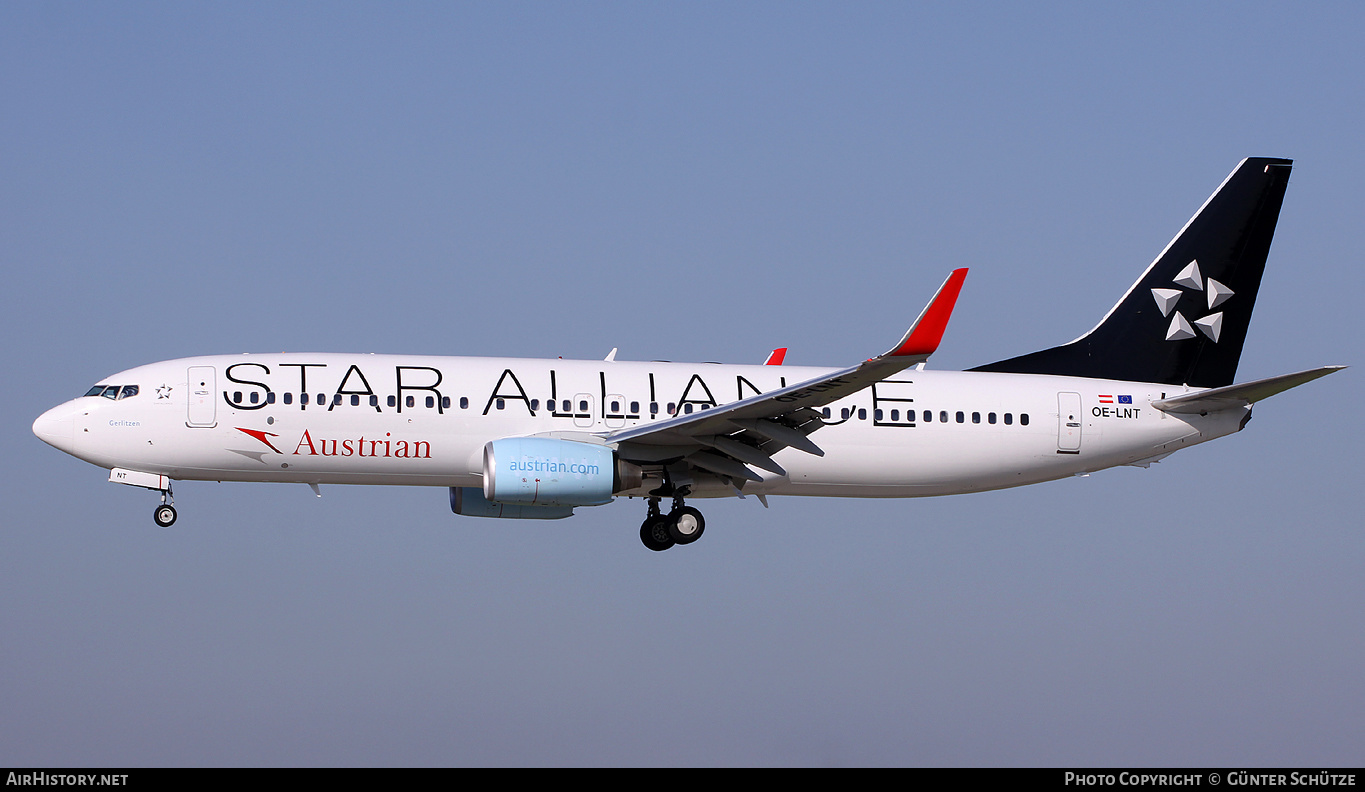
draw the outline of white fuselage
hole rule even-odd
[[[828,369],[783,366],[334,354],[277,354],[187,358],[137,367],[100,381],[107,386],[137,386],[137,394],[119,398],[83,396],[48,411],[34,425],[43,440],[95,465],[179,479],[480,487],[485,443],[502,438],[535,435],[599,435],[726,403],[826,374]],[[823,458],[789,447],[773,456],[788,475],[763,474],[764,481],[744,484],[744,493],[861,497],[911,497],[973,492],[1023,485],[1150,459],[1239,430],[1250,407],[1203,415],[1167,414],[1149,403],[1188,391],[1175,386],[1053,376],[908,370],[827,407],[826,425],[810,437],[825,451]],[[717,488],[694,496],[735,494]]]

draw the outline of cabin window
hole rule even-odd
[[[461,409],[468,409],[469,405],[469,401],[468,397],[461,397],[460,400],[459,405]]]
[[[276,394],[272,391],[266,394],[266,404],[274,404],[276,401]]]
[[[495,399],[495,408],[498,410],[505,410],[505,400],[501,398]],[[430,400],[431,396],[427,398]]]
[[[949,420],[947,411],[940,411],[939,416],[939,421],[946,424]]]
[[[960,424],[965,422],[965,414],[961,411],[957,411],[955,416],[956,422]]]
[[[840,414],[841,416],[841,420],[847,421],[850,416],[850,412],[849,408],[841,408]]]
[[[621,411],[620,402],[613,399],[610,404],[610,411],[613,413],[618,413]]]
[[[994,425],[997,421],[997,416],[995,412],[990,412],[987,417],[988,419],[988,423]]]
[[[539,399],[532,399],[530,402],[530,409],[533,413],[539,409]]]
[[[435,400],[433,396],[427,396],[424,401],[427,408],[433,408],[435,405]]]
[[[586,413],[589,408],[588,401],[584,400],[579,400],[579,413]]]
[[[659,406],[657,402],[651,402],[649,406],[649,411],[652,416],[657,415],[659,411]]]
[[[858,416],[859,420],[866,420],[867,416],[867,412],[865,408],[859,408],[857,412],[858,412]]]
[[[122,389],[119,394],[118,398],[121,399],[129,398],[138,394],[139,390],[138,385],[127,385],[122,387]]]
[[[981,416],[979,412],[972,412],[972,422],[975,424],[979,424],[981,421]]]
[[[411,395],[408,395],[405,400],[407,407],[411,408],[415,406],[415,397]]]
[[[326,399],[325,394],[319,393],[316,396],[316,402],[319,406],[326,404]]]
[[[292,404],[293,397],[291,392],[287,392],[283,394],[283,402],[286,406]]]
[[[388,395],[386,401],[388,407],[392,408],[396,406],[396,397],[393,395]]]
[[[890,410],[891,420],[894,422],[899,420],[899,410],[895,409]],[[880,420],[880,410],[878,410],[877,420]]]
[[[634,415],[638,415],[640,411],[639,402],[633,401],[630,404],[630,413]]]
[[[822,417],[825,419],[831,419],[831,409],[828,407],[824,407],[821,412]]]
[[[873,414],[874,416],[874,420],[879,421],[883,420],[883,411],[879,409],[875,409]]]
[[[1011,413],[1005,413],[1003,417],[1004,423],[1006,425],[1012,425],[1013,421],[1013,417]]]
[[[300,405],[306,405],[309,403],[310,397],[308,393],[300,393]]]
[[[259,393],[254,391],[249,394],[249,399],[250,403],[255,404],[259,402]]]
[[[1019,421],[1021,426],[1025,426],[1029,425],[1029,418],[1028,414],[1021,414],[1019,417]]]
[[[373,394],[369,398],[369,406],[378,408],[378,396]]]
[[[338,393],[333,395],[332,406],[340,406],[342,403],[342,394]]]
[[[360,402],[359,394],[351,394],[351,398],[350,400],[351,406],[359,406]]]
[[[926,423],[932,422],[933,418],[933,412],[926,410],[923,413],[923,421]],[[913,415],[913,410],[909,414]]]
[[[691,414],[694,409],[693,403],[685,403],[684,406],[684,414]]]

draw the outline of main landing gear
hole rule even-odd
[[[177,512],[173,504],[172,491],[168,488],[160,491],[162,502],[154,511],[154,522],[159,526],[163,528],[170,527],[177,520]]]
[[[649,549],[655,551],[663,551],[673,546],[690,544],[700,538],[705,528],[705,521],[700,511],[695,508],[683,505],[684,492],[680,491],[674,494],[672,510],[666,515],[662,514],[659,507],[660,497],[649,497],[647,517],[641,525],[640,537],[643,544]]]

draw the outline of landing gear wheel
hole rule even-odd
[[[675,543],[670,535],[668,518],[661,515],[650,515],[643,523],[640,530],[640,537],[642,542],[648,549],[658,552],[671,548]]]
[[[682,545],[690,544],[700,538],[705,528],[705,521],[700,511],[692,507],[683,506],[672,509],[667,518],[667,527],[669,536],[675,544]]]
[[[172,505],[164,504],[157,507],[154,512],[154,520],[157,525],[164,528],[171,526],[177,520],[177,511]]]

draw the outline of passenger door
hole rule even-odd
[[[187,378],[188,394],[188,404],[187,425],[191,427],[211,427],[216,425],[216,373],[213,366],[194,366],[188,368]]]
[[[1079,454],[1081,449],[1082,437],[1082,407],[1080,393],[1060,392],[1058,396],[1058,453]]]

